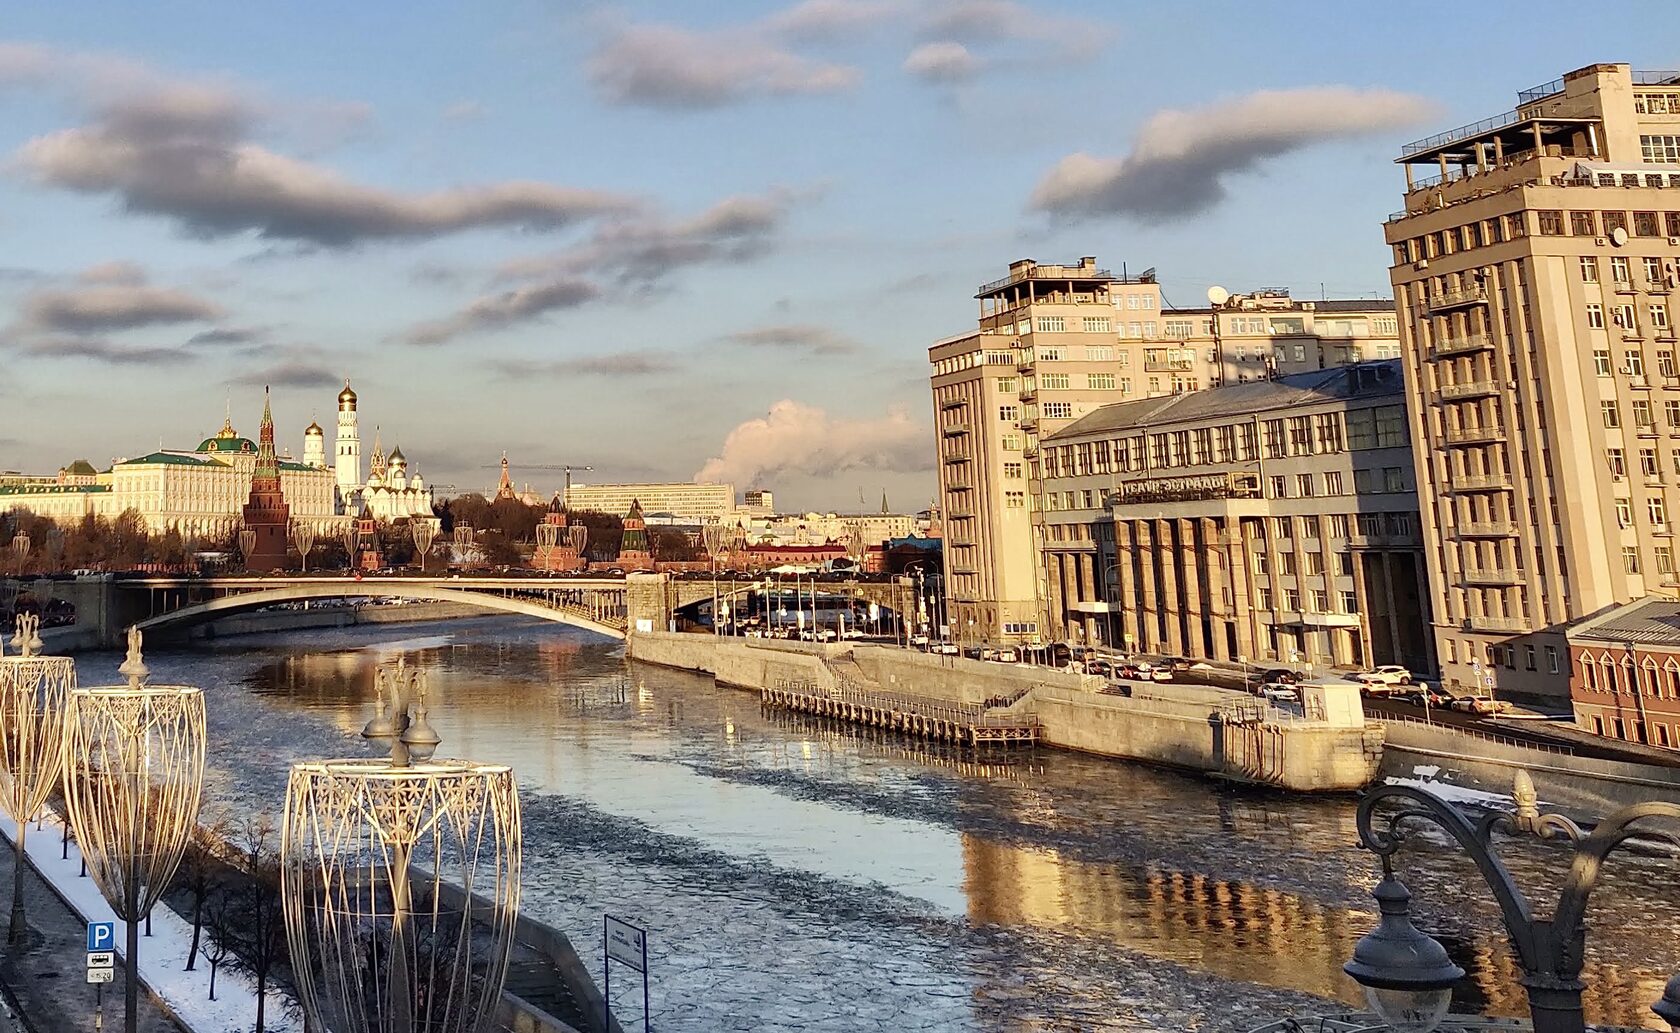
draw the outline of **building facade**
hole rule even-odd
[[[572,484],[565,490],[565,505],[568,510],[623,514],[635,502],[643,512],[669,514],[680,519],[698,523],[709,518],[733,520],[736,508],[734,485],[725,483],[676,483]]]
[[[1570,628],[1566,633],[1570,653],[1571,695],[1577,725],[1588,731],[1626,741],[1680,750],[1680,602],[1658,596],[1619,606]]]
[[[1040,555],[1046,581],[1050,636],[1152,653],[1325,665],[1400,663],[1432,669],[1415,486],[1399,362],[1391,360],[1286,376],[1196,393],[1110,404],[1042,440],[1042,509],[1046,533]]]
[[[365,507],[376,520],[388,522],[415,517],[431,518],[433,514],[433,493],[418,470],[410,473],[407,460],[398,445],[386,456],[377,429],[366,480],[362,474],[359,429],[359,398],[347,379],[337,399],[338,407],[333,471],[335,477],[338,513],[357,517]],[[313,423],[305,430],[304,463],[315,462],[324,467],[324,441],[320,427]]]
[[[1409,144],[1398,159],[1406,173],[1405,207],[1386,222],[1412,425],[1437,644],[1445,684],[1470,685],[1491,670],[1496,688],[1559,703],[1569,700],[1570,663],[1563,628],[1572,621],[1646,595],[1676,595],[1674,528],[1680,517],[1680,380],[1673,305],[1680,251],[1680,76],[1601,63],[1520,93],[1515,111]]]
[[[1279,289],[1236,295],[1211,291],[1209,308],[1166,310],[1153,270],[1130,277],[1099,268],[1093,257],[1071,265],[1012,262],[1008,276],[980,288],[977,329],[939,342],[929,349],[948,575],[946,590],[952,620],[974,625],[986,640],[1027,641],[1043,637],[1048,589],[1035,558],[1045,528],[1030,502],[1038,494],[1039,440],[1104,405],[1129,399],[1169,397],[1210,387],[1393,355],[1398,347],[1393,306],[1388,300],[1301,302]]]

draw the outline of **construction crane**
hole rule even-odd
[[[593,465],[520,464],[520,468],[526,470],[553,471],[563,471],[566,493],[569,494],[572,472],[594,471]],[[482,469],[501,469],[501,463],[487,464],[480,467]],[[567,498],[564,493],[561,498]]]

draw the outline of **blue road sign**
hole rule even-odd
[[[115,922],[90,922],[87,926],[87,951],[92,952],[113,950],[115,946]]]

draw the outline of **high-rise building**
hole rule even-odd
[[[1680,72],[1636,72],[1624,64],[1597,64],[1518,94],[1516,109],[1406,145],[1399,159],[1406,173],[1405,207],[1386,222],[1408,392],[1437,644],[1445,684],[1496,688],[1567,703],[1569,663],[1563,629],[1570,621],[1649,594],[1676,595],[1674,531],[1680,518],[1680,382],[1673,307],[1680,248]]]
[[[1074,265],[1012,262],[1008,275],[979,289],[979,326],[930,347],[946,555],[948,611],[965,634],[992,641],[1029,641],[1047,635],[1048,591],[1035,558],[1044,541],[1038,458],[1039,440],[1101,406],[1129,399],[1159,397],[1370,359],[1393,357],[1398,347],[1392,301],[1296,301],[1282,288],[1235,295],[1213,290],[1206,308],[1165,309],[1153,269],[1137,275],[1114,274],[1087,256]]]
[[[624,513],[634,501],[639,509],[649,514],[669,514],[681,520],[696,522],[709,518],[734,520],[736,511],[734,485],[726,483],[677,483],[660,483],[573,484],[566,488],[565,503],[568,510],[608,513]]]

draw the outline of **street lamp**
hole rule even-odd
[[[410,526],[411,536],[419,556],[421,573],[424,577],[426,558],[438,531],[438,522],[432,517],[415,516],[410,518]]]
[[[307,573],[308,556],[313,547],[315,536],[315,529],[313,524],[304,520],[294,520],[291,526],[291,535],[294,546],[300,555],[302,572]]]
[[[1394,875],[1392,862],[1404,839],[1403,823],[1417,819],[1432,823],[1450,835],[1473,860],[1499,903],[1510,940],[1523,970],[1534,1033],[1585,1033],[1580,974],[1584,957],[1584,911],[1607,855],[1635,835],[1657,836],[1680,846],[1680,837],[1635,826],[1641,819],[1656,817],[1680,818],[1680,805],[1660,801],[1633,805],[1611,814],[1587,834],[1572,821],[1559,815],[1542,815],[1519,778],[1517,813],[1493,812],[1475,823],[1444,799],[1414,786],[1384,785],[1363,797],[1356,816],[1362,846],[1381,856],[1384,876],[1374,892],[1382,915],[1377,929],[1361,939],[1344,971],[1366,988],[1370,1003],[1379,1016],[1404,1033],[1430,1033],[1444,1020],[1452,986],[1463,974],[1438,942],[1413,927],[1409,914],[1410,895]],[[1567,838],[1575,844],[1573,865],[1550,918],[1535,917],[1531,905],[1493,850],[1493,832],[1502,826],[1512,831]],[[1652,1011],[1680,1030],[1680,977],[1674,977]],[[1399,801],[1402,807],[1384,814],[1385,826],[1377,829],[1377,807],[1387,801]]]
[[[75,660],[66,656],[41,656],[38,615],[19,614],[12,644],[19,649],[19,656],[0,656],[0,766],[0,803],[17,824],[15,843],[14,876],[8,943],[17,944],[22,938],[25,925],[23,877],[26,866],[25,837],[29,823],[61,780],[64,755],[64,715],[68,694],[76,686]]]

